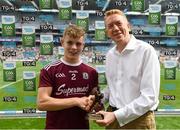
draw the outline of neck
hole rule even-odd
[[[63,60],[68,63],[71,64],[76,64],[80,62],[80,59],[71,59],[64,57],[63,56]]]
[[[117,48],[116,48],[118,52],[120,52],[121,53],[126,46],[130,40],[131,36],[129,34],[129,37],[125,39],[128,39],[123,41],[119,41],[115,44],[117,44]]]
[[[121,53],[125,47],[126,47],[127,43],[125,44],[121,43],[117,43],[117,48],[116,46],[117,51]]]

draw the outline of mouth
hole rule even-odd
[[[123,34],[119,32],[114,32],[113,35],[113,36],[117,37],[115,36],[121,36]]]
[[[117,33],[112,35],[115,37],[121,37],[122,35],[122,33]]]
[[[72,55],[78,55],[80,53],[76,52],[68,52]]]

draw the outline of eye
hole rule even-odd
[[[70,46],[74,43],[72,41],[67,41],[68,46]]]
[[[78,46],[78,47],[82,45],[84,43],[78,42],[77,41],[76,46]]]
[[[116,22],[117,27],[118,26],[122,26],[122,23],[118,21],[119,22]]]
[[[113,28],[113,24],[110,24],[107,26],[108,28],[109,29]]]

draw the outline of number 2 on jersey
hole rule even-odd
[[[72,73],[74,74],[71,74],[72,78],[71,76],[71,80],[76,80],[76,74]]]

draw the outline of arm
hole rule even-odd
[[[87,111],[89,110],[91,105],[92,105],[92,99],[91,101],[92,95],[88,97],[76,98],[78,97],[73,98],[69,98],[59,99],[51,97],[50,96],[52,91],[52,87],[40,87],[38,90],[37,102],[37,106],[39,110],[48,111],[52,111],[61,110],[69,108],[76,106],[81,108],[82,109]]]

